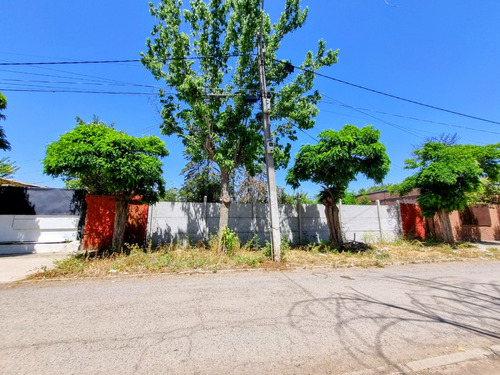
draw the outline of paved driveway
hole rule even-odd
[[[62,259],[68,256],[70,254],[60,253],[43,253],[41,254],[30,254],[8,255],[0,255],[0,283],[6,283],[24,279],[28,275],[43,267],[52,267],[54,260]]]

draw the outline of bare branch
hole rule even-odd
[[[385,4],[391,7],[398,7],[400,6],[396,5],[390,3],[386,0],[384,0]]]

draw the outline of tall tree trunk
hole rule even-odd
[[[339,214],[339,210],[332,198],[326,198],[321,201],[325,207],[325,212],[330,235],[330,241],[336,244],[340,244],[343,242],[342,237],[340,221]]]
[[[231,203],[231,198],[229,192],[229,185],[230,179],[229,173],[225,168],[220,168],[221,174],[221,197],[219,225],[219,231],[218,235],[219,243],[219,251],[224,251],[221,244],[222,234],[224,230],[228,227],[229,217],[229,210]]]
[[[450,215],[446,210],[442,209],[438,211],[439,221],[440,219],[440,221],[443,239],[446,243],[450,244],[454,244],[455,242],[454,233],[453,235],[453,230],[450,219]]]
[[[112,249],[115,251],[121,251],[123,247],[124,243],[125,236],[125,232],[128,216],[128,202],[130,198],[127,196],[120,196],[122,195],[116,197],[115,210],[115,216],[113,233],[112,244]]]

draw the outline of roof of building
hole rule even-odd
[[[6,186],[25,187],[43,188],[47,188],[49,187],[45,186],[29,183],[18,181],[11,179],[4,178],[0,178],[0,186]]]

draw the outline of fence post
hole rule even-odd
[[[303,234],[302,215],[302,208],[301,199],[299,195],[297,195],[297,205],[298,219],[298,223],[299,241],[299,245],[302,245],[303,243]]]
[[[401,209],[401,205],[400,200],[397,200],[396,203],[397,210],[398,226],[398,234],[399,236],[403,236],[404,232],[403,231],[402,216]]]
[[[149,204],[148,213],[148,226],[147,224],[148,229],[146,235],[146,243],[150,243],[148,242],[152,241],[152,232],[153,222],[154,204],[150,205]],[[82,241],[83,243],[83,239],[82,237]]]
[[[205,241],[208,241],[210,238],[209,234],[208,215],[208,209],[207,196],[204,196],[203,200],[204,206],[204,214],[205,228],[205,232],[204,237],[205,235]]]
[[[252,199],[252,234],[254,238],[258,233],[257,222],[256,203],[256,199],[255,195]]]
[[[377,214],[379,227],[380,235],[380,242],[383,242],[383,233],[381,220],[380,209],[380,201],[378,200],[376,200],[377,210]]]
[[[345,242],[347,239],[344,234],[343,217],[343,206],[342,199],[339,199],[338,207],[339,213],[339,219],[341,231],[341,236],[342,242]],[[355,238],[354,239],[355,241]]]

